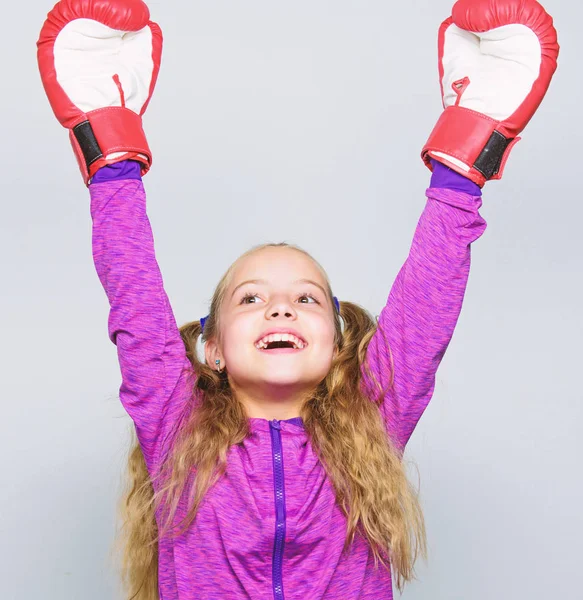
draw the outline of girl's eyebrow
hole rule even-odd
[[[265,284],[269,281],[262,279],[254,279],[252,280],[247,280],[237,285],[233,290],[231,298],[235,295],[236,291],[241,287],[247,284]],[[307,283],[315,286],[319,288],[326,298],[326,292],[324,288],[319,284],[312,280],[308,279],[300,279],[293,282],[294,284],[301,283]]]
[[[300,279],[293,282],[296,283],[307,283],[315,286],[319,288],[325,297],[327,297],[326,291],[325,291],[324,287],[312,280],[308,279]]]
[[[250,283],[255,284],[263,284],[267,283],[267,281],[263,279],[255,279],[253,280],[247,280],[237,285],[234,289],[232,293],[231,298],[233,297],[238,289],[243,286]]]

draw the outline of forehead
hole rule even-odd
[[[255,279],[264,279],[275,285],[284,285],[300,279],[311,279],[326,288],[326,278],[317,264],[310,257],[299,251],[289,248],[268,247],[255,252],[241,259],[236,265],[232,274],[230,285],[231,289],[246,280]]]

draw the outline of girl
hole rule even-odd
[[[440,76],[445,110],[421,153],[433,175],[408,258],[399,273],[378,321],[356,304],[336,300],[323,268],[305,250],[286,244],[268,244],[251,249],[234,262],[217,285],[208,316],[178,329],[157,266],[141,178],[153,162],[140,121],[155,87],[163,38],[142,0],[61,0],[49,14],[39,38],[39,65],[46,92],[59,121],[69,129],[74,150],[90,192],[95,267],[110,302],[109,336],[117,348],[122,373],[121,402],[135,423],[137,442],[128,461],[132,482],[126,501],[125,573],[130,598],[170,600],[268,598],[279,600],[392,598],[392,574],[399,588],[412,579],[416,557],[425,553],[425,531],[418,499],[406,478],[402,462],[403,450],[433,393],[436,371],[451,339],[461,308],[470,266],[470,246],[487,227],[479,213],[482,187],[488,179],[499,179],[511,148],[542,100],[555,70],[558,48],[552,20],[535,0],[460,0],[439,31]],[[196,357],[199,336],[204,343],[205,362]]]

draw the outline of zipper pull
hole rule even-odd
[[[273,419],[274,420],[270,421],[270,425],[273,429],[280,430],[281,430],[281,425],[279,420]]]

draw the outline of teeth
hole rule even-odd
[[[261,349],[266,348],[269,343],[273,342],[284,341],[293,343],[296,349],[303,349],[307,345],[298,338],[291,334],[286,333],[282,334],[271,334],[263,338],[255,344],[256,348]]]

